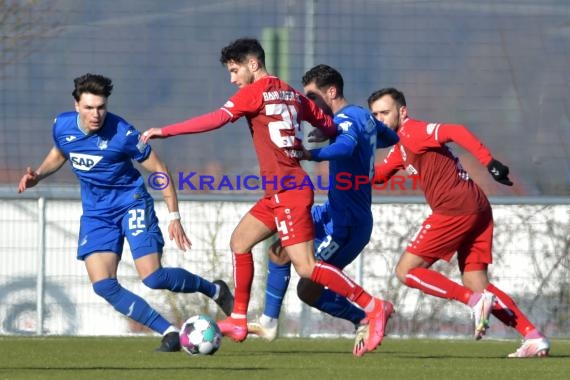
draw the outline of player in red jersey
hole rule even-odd
[[[375,167],[375,177],[378,182],[385,181],[401,169],[419,177],[420,185],[433,212],[424,222],[401,257],[396,268],[396,274],[399,280],[408,286],[437,297],[456,300],[472,307],[475,317],[475,339],[481,339],[488,327],[488,319],[491,313],[506,325],[514,327],[524,338],[522,346],[508,357],[526,357],[547,356],[549,352],[549,342],[518,308],[512,298],[489,282],[486,269],[492,262],[493,217],[490,204],[482,189],[472,181],[446,145],[447,142],[455,142],[468,151],[487,167],[494,179],[505,185],[513,186],[508,177],[509,169],[493,157],[488,149],[464,125],[430,123],[409,118],[404,94],[393,87],[374,92],[368,99],[369,108],[376,117],[398,133],[400,140],[392,149],[382,164]],[[463,286],[454,282],[440,273],[429,269],[439,259],[449,261],[457,251]]]
[[[142,135],[144,143],[150,138],[204,132],[218,128],[246,116],[259,163],[261,178],[265,180],[265,194],[241,220],[231,235],[230,246],[233,256],[235,295],[234,308],[230,317],[218,323],[223,334],[237,341],[243,341],[247,335],[247,314],[254,268],[251,250],[258,243],[278,232],[282,244],[300,277],[309,279],[332,290],[356,303],[366,311],[366,317],[363,323],[368,326],[364,349],[358,351],[357,356],[373,350],[381,343],[391,304],[373,297],[337,268],[321,261],[315,261],[313,246],[314,229],[310,210],[313,203],[313,188],[306,184],[302,186],[304,179],[309,178],[298,162],[303,155],[300,122],[305,121],[318,128],[328,137],[336,136],[337,131],[332,119],[306,97],[278,78],[269,74],[265,67],[265,52],[256,39],[243,38],[235,41],[222,49],[220,61],[229,70],[231,82],[240,88],[221,108],[213,112],[162,128],[151,128]]]

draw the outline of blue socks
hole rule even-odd
[[[266,287],[266,292],[265,305],[263,315],[271,318],[278,319],[285,294],[289,284],[291,268],[291,264],[279,265],[269,261],[268,266],[268,273]],[[326,288],[313,306],[312,306],[335,317],[341,318],[349,321],[356,325],[366,316],[364,311],[354,305],[347,299],[327,289]]]
[[[324,289],[321,295],[313,306],[314,307],[330,315],[347,320],[356,325],[358,325],[362,319],[364,319],[366,315],[364,311],[353,304],[346,298],[335,293],[328,289]]]
[[[167,289],[174,292],[187,293],[192,293],[197,291],[211,298],[215,297],[216,289],[216,285],[182,268],[160,268],[142,280],[144,281],[142,282],[151,289]]]
[[[109,278],[101,280],[92,284],[95,293],[103,298],[115,308],[120,313],[148,327],[154,331],[162,334],[169,328],[171,324],[149,305],[145,300],[122,287],[115,278]]]
[[[283,301],[283,299],[289,285],[291,269],[291,264],[279,265],[269,261],[268,266],[268,272],[266,284],[266,292],[265,305],[263,314],[274,319],[278,319]]]
[[[165,319],[156,311],[141,297],[127,290],[120,285],[116,279],[112,278],[108,278],[92,284],[95,293],[103,298],[122,314],[152,329],[152,330],[162,334],[172,325]],[[180,268],[160,268],[142,280],[143,283],[150,288],[155,289],[167,289],[175,292],[190,293],[198,291],[212,298],[216,295],[216,285],[200,277]]]

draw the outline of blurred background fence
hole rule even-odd
[[[0,197],[2,211],[0,222],[0,334],[120,335],[145,332],[141,327],[130,322],[93,293],[82,262],[75,259],[81,203],[61,191],[38,199],[33,192],[22,199],[8,196]],[[489,270],[493,283],[513,296],[532,321],[550,336],[567,337],[570,325],[570,202],[544,198],[541,203],[524,203],[524,198],[505,198],[494,202],[494,213],[496,224],[494,239],[494,263]],[[380,198],[373,208],[376,221],[371,241],[359,258],[347,268],[347,272],[375,294],[393,301],[398,311],[390,326],[391,336],[425,336],[468,337],[472,332],[470,309],[461,304],[424,295],[399,283],[394,275],[394,269],[401,253],[429,211],[422,198]],[[237,201],[233,197],[201,198],[181,201],[181,213],[193,244],[192,250],[185,253],[179,252],[171,241],[166,245],[163,263],[168,266],[179,266],[210,279],[221,278],[231,283],[232,276],[228,237],[240,218],[252,205],[254,199]],[[203,312],[222,318],[215,304],[200,294],[178,294],[147,289],[136,274],[127,244],[119,272],[119,279],[125,287],[143,296],[173,322],[180,323],[191,315]],[[292,336],[326,335],[333,336],[353,334],[355,328],[349,323],[303,307],[296,295],[297,275],[293,272],[281,319],[280,334]],[[249,317],[260,315],[263,309],[267,257],[262,243],[254,251],[256,269]],[[490,337],[513,337],[517,334],[493,319]],[[435,267],[459,282],[457,266],[454,260],[451,264],[437,263]],[[162,230],[167,232],[167,210],[163,202],[158,202],[157,208]]]
[[[432,0],[206,0],[119,0],[80,1],[64,0],[0,0],[0,182],[15,183],[25,165],[37,165],[50,146],[52,119],[60,112],[73,109],[72,79],[87,72],[101,73],[114,79],[115,89],[110,101],[110,111],[119,114],[141,129],[164,125],[219,108],[236,89],[230,82],[227,70],[219,64],[220,49],[234,39],[248,35],[263,40],[270,69],[301,89],[300,76],[314,64],[326,63],[342,71],[348,100],[364,105],[369,94],[382,87],[395,86],[405,91],[412,117],[431,121],[462,123],[471,128],[512,171],[516,184],[514,190],[494,185],[475,161],[465,156],[463,164],[491,195],[570,195],[570,85],[570,6],[567,0],[514,0],[508,1]],[[245,120],[211,133],[152,143],[174,171],[195,171],[208,174],[258,174]],[[73,182],[71,172],[63,171],[51,182]]]
[[[239,36],[258,37],[266,47],[268,68],[301,89],[300,76],[314,64],[326,63],[340,70],[345,78],[345,94],[350,101],[364,105],[371,91],[394,85],[405,92],[412,117],[431,121],[463,123],[479,136],[500,160],[511,166],[514,188],[497,185],[479,163],[458,149],[462,164],[489,195],[500,196],[494,200],[496,221],[494,278],[517,298],[522,307],[549,334],[568,337],[569,280],[570,114],[570,6],[567,0],[468,1],[386,0],[223,0],[197,1],[111,0],[87,1],[56,0],[0,0],[0,187],[12,195],[25,166],[36,167],[51,147],[51,122],[58,113],[73,109],[72,79],[89,71],[111,77],[115,85],[109,108],[142,130],[178,121],[218,108],[236,91],[225,68],[218,63],[220,49]],[[0,333],[111,334],[140,331],[140,326],[130,325],[93,295],[81,263],[74,260],[80,207],[76,194],[78,184],[66,167],[27,197],[3,196],[0,201],[0,322]],[[405,244],[427,212],[422,198],[389,198],[420,195],[414,190],[388,190],[377,194],[375,235],[360,264],[348,269],[374,292],[395,300],[402,311],[394,321],[394,335],[467,335],[470,329],[469,314],[462,306],[425,297],[396,283],[392,269]],[[227,248],[229,232],[259,193],[240,202],[234,192],[193,191],[185,187],[182,205],[195,245],[191,253],[180,254],[168,245],[165,257],[168,264],[181,265],[209,277],[230,278],[230,258]],[[242,120],[211,133],[153,142],[153,147],[173,171],[218,176],[259,174],[246,123]],[[304,335],[309,333],[352,334],[348,324],[302,309],[293,291],[289,292],[282,333]],[[174,296],[159,292],[149,292],[153,303],[177,322],[197,310],[217,313],[216,307],[199,296]],[[265,255],[261,246],[256,250],[257,273],[252,314],[261,311]],[[131,291],[148,292],[136,278],[127,249],[120,274]],[[44,281],[42,310],[37,310],[37,281]],[[326,163],[310,167],[313,174],[326,174]],[[45,198],[45,212],[39,211],[37,198]],[[511,334],[494,325],[494,336]],[[36,323],[38,311],[44,316],[43,328]],[[45,215],[45,235],[41,234],[41,215]],[[100,318],[88,325],[83,324],[91,315]],[[453,265],[438,268],[456,274]],[[43,263],[36,252],[45,252]],[[45,251],[39,244],[45,236]]]

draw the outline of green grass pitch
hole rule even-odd
[[[515,350],[520,342],[487,340],[477,342],[466,340],[386,339],[379,349],[360,358],[352,357],[352,341],[348,339],[279,339],[270,344],[258,339],[249,339],[240,345],[224,339],[220,350],[213,356],[191,357],[183,353],[157,353],[152,350],[159,344],[159,338],[136,337],[122,338],[78,337],[0,337],[0,379],[147,379],[164,380],[183,379],[187,380],[222,379],[314,380],[351,379],[435,379],[439,380],[456,379],[549,379],[568,379],[570,375],[570,340],[552,340],[551,345],[551,357],[542,359],[506,359],[506,354]]]

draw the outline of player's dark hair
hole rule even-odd
[[[391,96],[398,106],[406,106],[406,102],[404,94],[400,91],[395,88],[389,87],[391,88],[384,88],[374,92],[369,96],[368,101],[368,105],[370,109],[372,103],[384,96],[387,95]]]
[[[258,40],[253,38],[241,38],[232,42],[221,50],[220,62],[224,65],[232,61],[242,64],[246,62],[250,56],[253,56],[260,61],[264,68],[265,66],[265,53],[263,48]]]
[[[307,86],[309,84],[314,82],[318,89],[322,89],[326,87],[334,86],[337,90],[337,94],[344,97],[343,92],[344,83],[342,75],[335,69],[327,65],[323,64],[318,64],[320,65],[315,66],[306,72],[302,78],[302,82],[303,86]]]
[[[76,101],[79,102],[81,94],[86,93],[90,93],[95,95],[102,96],[106,98],[110,96],[113,88],[112,80],[108,78],[101,75],[87,73],[87,74],[81,76],[74,79],[74,83],[75,87],[72,93],[73,96]]]

